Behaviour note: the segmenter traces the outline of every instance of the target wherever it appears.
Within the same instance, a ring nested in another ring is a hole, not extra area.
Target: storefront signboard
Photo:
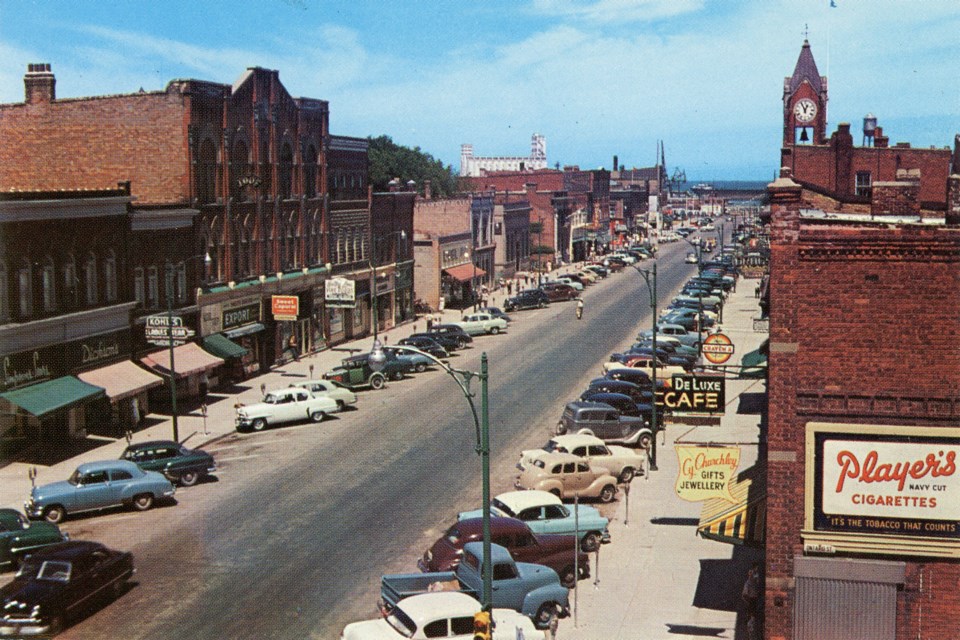
[[[356,282],[340,277],[329,279],[325,281],[325,304],[327,308],[354,308],[356,304]]]
[[[739,447],[719,446],[675,445],[679,463],[679,470],[675,488],[678,497],[684,500],[693,502],[719,498],[733,503],[737,502],[730,492],[730,482],[735,479],[741,453]]]
[[[723,375],[712,375],[673,375],[671,382],[671,387],[658,394],[658,405],[671,410],[674,415],[722,415],[725,410],[725,380]]]
[[[272,295],[272,312],[275,320],[280,321],[296,321],[299,315],[299,297],[291,295]]]
[[[960,429],[951,429],[877,425],[853,425],[809,423],[807,429],[805,528],[810,532],[807,543],[818,544],[816,532],[841,536],[887,536],[920,540],[934,538],[960,539]],[[883,548],[874,546],[859,551],[881,553]]]

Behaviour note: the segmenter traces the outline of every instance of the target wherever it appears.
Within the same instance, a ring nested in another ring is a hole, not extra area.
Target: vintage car
[[[617,369],[637,369],[647,373],[648,376],[652,376],[653,366],[653,361],[651,357],[638,356],[630,358],[625,362],[621,362],[616,360],[611,360],[603,363],[602,369],[602,373],[605,374]],[[688,373],[687,368],[681,365],[675,364],[668,364],[657,361],[657,376],[660,378],[671,378],[674,374],[681,375]]]
[[[637,403],[629,395],[613,392],[609,392],[599,391],[595,389],[588,389],[582,393],[579,399],[587,401],[598,402],[610,405],[619,411],[622,416],[638,417],[643,418],[648,425],[651,420],[652,406],[648,403]]]
[[[508,298],[504,304],[504,309],[508,312],[518,310],[534,308],[543,308],[548,305],[550,301],[546,294],[541,289],[529,289],[521,291],[515,296]]]
[[[443,360],[449,358],[449,352],[433,338],[422,335],[412,335],[406,338],[399,340],[397,344],[413,347],[425,353],[432,355],[437,358]]]
[[[479,308],[478,311],[488,313],[492,316],[502,318],[508,322],[510,322],[513,320],[504,311],[497,307],[490,307],[488,306]]]
[[[653,397],[652,384],[648,377],[643,385],[626,380],[617,380],[604,377],[592,379],[583,394],[596,392],[615,393],[626,395],[636,403],[648,404],[652,402]],[[582,394],[580,399],[585,399]]]
[[[465,349],[467,345],[473,342],[473,337],[457,324],[453,323],[435,324],[429,333],[434,336],[445,336],[453,339],[456,343],[458,349]]]
[[[308,380],[291,383],[290,387],[300,387],[305,388],[312,392],[315,396],[325,396],[335,400],[340,410],[344,410],[349,405],[355,405],[357,402],[357,394],[350,389],[332,380]]]
[[[585,287],[584,283],[580,279],[575,277],[571,274],[565,274],[556,278],[555,282],[569,286],[577,291],[578,295]]]
[[[624,444],[647,448],[652,444],[653,433],[644,418],[621,415],[619,411],[605,403],[586,401],[574,401],[566,404],[555,431],[557,435],[580,432],[585,429],[591,434],[609,443]]]
[[[592,467],[588,461],[572,454],[555,452],[543,452],[535,456],[515,480],[515,488],[519,489],[547,491],[563,499],[584,498],[594,498],[604,503],[612,502],[617,496],[617,479],[604,467]]]
[[[456,336],[449,334],[436,333],[431,331],[411,334],[408,338],[400,340],[398,344],[411,344],[411,346],[417,346],[409,341],[411,340],[426,338],[431,340],[448,352],[448,354],[460,348],[459,343]]]
[[[593,467],[604,467],[622,483],[628,483],[637,475],[643,475],[647,462],[647,455],[622,446],[608,445],[596,436],[583,434],[567,434],[552,437],[541,449],[526,450],[521,453],[517,468],[522,471],[533,462],[534,458],[546,452],[568,453],[589,461]]]
[[[79,616],[84,608],[102,602],[104,597],[116,598],[124,593],[129,579],[135,571],[131,553],[112,550],[99,543],[88,541],[67,541],[38,550],[25,559],[14,580],[0,589],[0,636],[25,637],[56,635],[73,619]]]
[[[268,391],[261,402],[248,405],[239,405],[236,410],[235,422],[237,431],[261,431],[270,426],[278,424],[301,421],[321,422],[329,414],[340,410],[339,404],[332,398],[325,396],[317,396],[305,388],[296,387]]]
[[[490,519],[491,542],[505,547],[516,561],[546,565],[556,571],[564,587],[573,588],[578,579],[589,578],[589,556],[581,550],[574,551],[576,541],[573,535],[545,534],[535,535],[524,522],[508,517],[494,517]],[[464,545],[469,542],[483,540],[482,517],[457,521],[426,551],[418,562],[418,568],[424,572],[451,571],[460,563]]]
[[[388,355],[382,370],[376,371],[370,366],[368,353],[349,357],[342,360],[341,365],[324,374],[323,378],[336,382],[352,390],[368,387],[377,390],[382,388],[386,383],[387,379],[400,380],[410,369],[408,364]]]
[[[501,318],[497,318],[487,313],[478,312],[468,314],[463,316],[462,320],[453,324],[460,327],[468,334],[472,336],[487,334],[495,335],[507,329],[507,321]]]
[[[80,464],[67,480],[33,487],[30,498],[25,505],[25,512],[31,518],[43,518],[52,523],[59,523],[69,514],[126,506],[142,511],[150,509],[157,500],[173,497],[176,490],[173,484],[160,473],[143,470],[133,462],[126,460],[111,460]]]
[[[382,347],[384,353],[388,359],[395,359],[400,362],[406,364],[409,370],[419,373],[426,371],[431,366],[436,365],[436,361],[425,355],[418,353],[404,350],[389,346]]]
[[[560,282],[546,282],[540,287],[552,302],[572,300],[577,298],[579,294],[576,289],[568,284]]]
[[[390,612],[385,613],[381,618],[357,622],[346,625],[341,634],[341,640],[424,640],[438,638],[453,640],[474,640],[474,615],[481,610],[481,604],[474,596],[460,592],[435,591],[403,598]],[[492,608],[494,627],[491,640],[542,640],[546,637],[544,631],[537,630],[529,618],[512,609]]]
[[[60,530],[56,525],[45,522],[32,522],[25,515],[14,509],[6,508],[0,508],[0,569],[4,569],[18,566],[25,555],[32,553],[46,546],[68,540],[69,536]]]
[[[581,549],[589,553],[597,550],[601,544],[610,542],[610,535],[608,529],[608,519],[600,515],[596,508],[585,505],[577,505],[575,512],[564,505],[556,495],[543,491],[507,491],[492,499],[489,509],[492,516],[513,517],[526,523],[535,534],[577,534],[580,540]],[[458,513],[458,520],[482,517],[482,509]]]
[[[133,462],[143,470],[160,472],[170,480],[184,486],[193,486],[202,478],[217,470],[213,457],[207,452],[197,449],[190,449],[179,443],[167,440],[156,440],[129,445],[120,456],[121,459]]]

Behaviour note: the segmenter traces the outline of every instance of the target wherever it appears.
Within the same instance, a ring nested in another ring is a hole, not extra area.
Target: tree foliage
[[[422,194],[424,189],[424,182],[430,179],[432,194],[436,197],[450,196],[458,192],[457,179],[451,165],[444,165],[439,159],[435,159],[431,154],[423,152],[419,147],[409,148],[396,144],[387,134],[376,137],[369,137],[369,161],[370,181],[375,191],[387,191],[389,181],[397,177],[403,185],[412,180],[416,183],[416,190]]]

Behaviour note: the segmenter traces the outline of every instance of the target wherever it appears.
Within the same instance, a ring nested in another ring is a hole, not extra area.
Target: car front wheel
[[[188,486],[193,486],[198,482],[199,478],[199,474],[194,471],[188,471],[183,473],[179,477],[179,483],[183,486],[190,487]]]
[[[425,371],[427,367],[427,365],[423,362],[419,363],[415,366],[415,370],[417,373],[421,373]]]
[[[140,511],[144,511],[148,510],[153,506],[154,498],[152,494],[139,494],[133,498],[132,505],[135,510]]]
[[[587,553],[593,552],[599,549],[600,545],[600,536],[595,532],[590,532],[584,536],[581,542],[581,549]]]
[[[551,628],[551,626],[559,616],[559,612],[555,603],[550,602],[542,604],[535,615],[535,627],[542,630]]]
[[[267,425],[265,418],[258,418],[253,421],[251,426],[254,431],[261,431],[265,429]]]
[[[44,519],[49,522],[55,524],[61,523],[66,514],[66,513],[63,507],[59,505],[53,505],[46,508],[43,513]]]
[[[638,444],[641,448],[649,450],[652,444],[653,438],[652,434],[646,433],[641,435],[638,441]]]
[[[607,503],[612,502],[616,495],[616,487],[612,485],[605,485],[601,491],[599,496],[599,500],[603,503]]]
[[[385,380],[384,376],[378,373],[371,376],[370,380],[370,384],[373,390],[378,390],[383,388],[385,384]]]
[[[310,418],[312,422],[318,423],[324,420],[326,414],[322,411],[315,411],[310,414]]]
[[[577,577],[573,566],[567,566],[559,572],[560,581],[562,586],[569,589],[576,586]]]
[[[499,327],[492,327],[490,331],[490,332],[492,335],[496,335],[498,334],[500,330]]]
[[[623,469],[620,474],[618,479],[620,483],[625,484],[629,483],[634,478],[635,472],[633,468],[628,466]]]

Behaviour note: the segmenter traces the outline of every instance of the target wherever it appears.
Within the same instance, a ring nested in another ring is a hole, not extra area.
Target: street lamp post
[[[371,229],[371,256],[368,262],[371,274],[371,279],[370,283],[372,323],[374,341],[376,342],[378,338],[378,332],[379,318],[376,285],[376,265],[377,257],[376,252],[378,236],[374,234]],[[390,232],[381,236],[384,238],[394,235],[398,235],[403,242],[406,238],[406,233],[404,229],[398,231]]]
[[[419,354],[429,358],[451,376],[460,388],[469,405],[475,425],[476,439],[476,451],[481,458],[482,483],[483,580],[482,609],[488,612],[492,611],[492,573],[490,517],[490,442],[489,438],[488,361],[486,351],[481,354],[481,369],[479,373],[467,370],[453,368],[447,363],[430,354],[406,345],[392,345],[393,349]],[[376,340],[368,359],[371,368],[378,371],[384,367],[386,360],[382,344]],[[475,394],[470,387],[470,382],[475,377],[479,379],[481,384],[479,417],[474,401]]]
[[[171,409],[173,440],[179,443],[178,416],[175,359],[174,353],[175,349],[175,343],[173,327],[173,293],[175,274],[171,271],[166,283],[167,313],[170,365],[170,379]],[[213,262],[208,252],[203,255],[197,255],[183,260],[184,264],[189,260],[202,259],[206,268]]]
[[[657,445],[658,423],[657,398],[657,370],[658,366],[657,343],[658,320],[657,315],[657,265],[655,261],[651,269],[642,269],[634,264],[634,268],[644,280],[647,286],[649,297],[649,302],[652,312],[652,329],[653,351],[651,359],[653,397],[652,401],[651,424],[653,435],[650,452],[650,461],[649,470],[654,471],[658,470],[657,461]]]

